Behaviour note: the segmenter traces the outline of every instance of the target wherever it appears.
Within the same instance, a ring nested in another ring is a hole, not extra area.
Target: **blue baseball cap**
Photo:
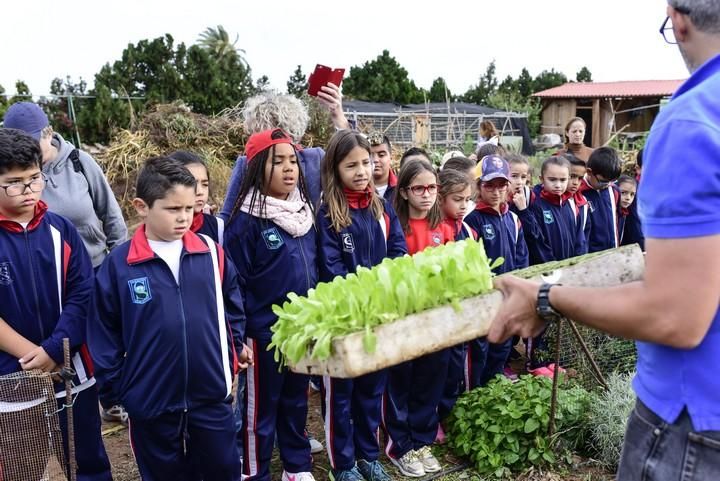
[[[487,182],[497,178],[501,178],[510,181],[510,170],[508,162],[502,158],[496,155],[486,155],[477,165],[475,171],[475,178],[480,180],[483,182]]]
[[[3,121],[3,127],[17,129],[25,132],[37,140],[39,140],[43,129],[49,125],[48,117],[42,109],[36,104],[32,102],[21,102],[11,105],[5,114]]]

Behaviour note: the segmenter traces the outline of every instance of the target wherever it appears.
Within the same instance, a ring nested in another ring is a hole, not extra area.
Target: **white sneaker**
[[[430,446],[425,446],[415,451],[417,454],[420,461],[421,462],[426,473],[432,473],[440,471],[442,468],[439,462],[436,457],[432,453]]]
[[[282,477],[282,481],[315,481],[315,479],[311,472],[290,473],[283,471]]]
[[[423,477],[426,473],[423,464],[418,456],[416,451],[411,450],[401,457],[402,458],[397,459],[390,457],[391,462],[395,465],[404,476],[411,477]]]
[[[316,454],[320,453],[324,451],[324,448],[322,444],[316,439],[312,436],[308,435],[308,439],[310,447],[310,450],[311,454]]]

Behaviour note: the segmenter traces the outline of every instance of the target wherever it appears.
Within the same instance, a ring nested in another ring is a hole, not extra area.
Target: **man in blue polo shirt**
[[[610,334],[638,340],[637,374],[633,383],[638,400],[629,420],[617,480],[720,480],[720,265],[720,0],[669,0],[666,19],[660,31],[668,43],[677,44],[691,75],[656,118],[645,148],[642,187],[639,194],[639,211],[646,240],[646,267],[643,281],[609,288],[575,288],[534,283],[510,277],[496,279],[496,285],[504,294],[506,300],[492,325],[488,338],[492,342],[499,342],[515,334],[525,337],[536,335],[555,312]]]

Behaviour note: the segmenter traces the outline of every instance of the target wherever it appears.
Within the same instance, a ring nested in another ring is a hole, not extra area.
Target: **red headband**
[[[274,145],[287,143],[294,146],[293,140],[284,132],[280,129],[270,129],[251,135],[246,144],[246,158],[248,163],[252,161],[259,153]],[[272,137],[276,132],[280,132],[282,136],[275,138]]]

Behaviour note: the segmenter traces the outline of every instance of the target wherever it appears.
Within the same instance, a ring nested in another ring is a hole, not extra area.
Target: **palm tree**
[[[223,26],[219,25],[215,28],[209,27],[203,32],[199,36],[198,42],[201,46],[218,59],[236,60],[247,67],[247,63],[244,57],[245,50],[240,49],[235,46],[239,38],[237,34],[235,40],[231,42],[228,34]]]

